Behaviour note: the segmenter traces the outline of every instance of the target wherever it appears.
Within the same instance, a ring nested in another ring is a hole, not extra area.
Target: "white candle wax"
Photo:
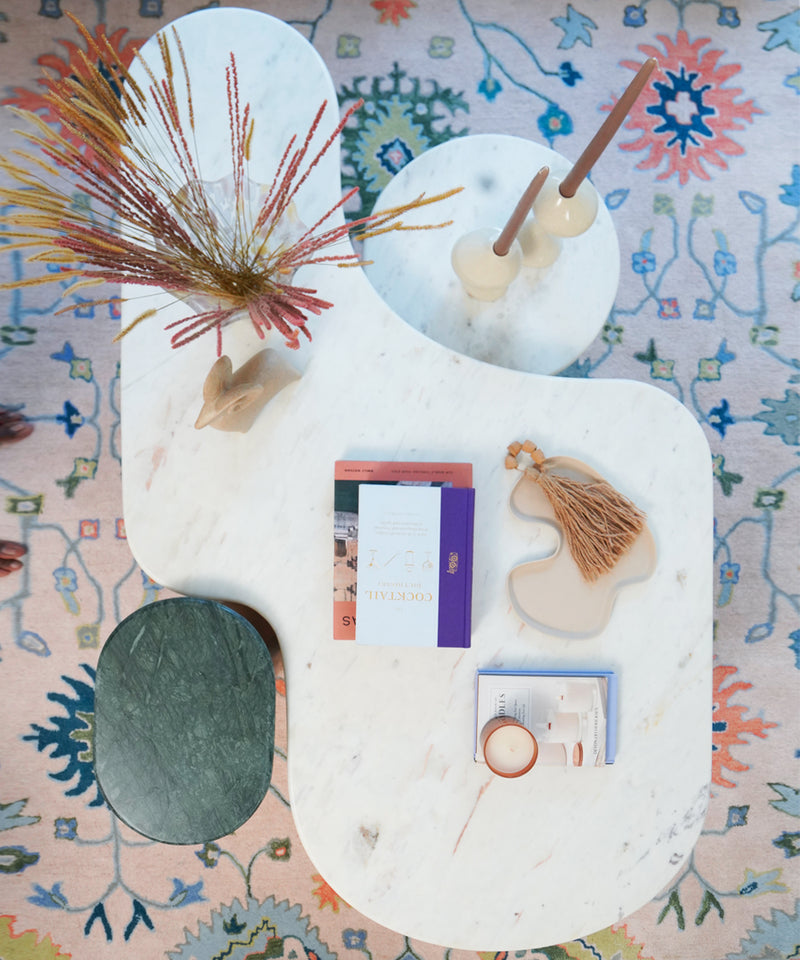
[[[511,778],[520,776],[530,770],[536,761],[538,750],[537,742],[530,730],[511,717],[497,717],[487,723],[481,735],[482,746],[485,760],[490,769],[498,775]]]

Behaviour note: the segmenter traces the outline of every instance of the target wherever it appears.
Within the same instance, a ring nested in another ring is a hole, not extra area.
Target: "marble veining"
[[[238,600],[262,612],[277,631],[286,666],[291,804],[301,839],[317,870],[351,906],[387,926],[422,940],[473,950],[521,949],[573,939],[615,922],[647,902],[670,880],[698,837],[711,760],[712,478],[709,448],[694,418],[669,394],[642,383],[548,377],[481,362],[418,331],[382,300],[362,271],[319,266],[303,270],[296,282],[317,289],[336,306],[309,325],[315,340],[301,348],[304,375],[266,405],[247,434],[195,431],[203,380],[214,359],[213,344],[199,341],[173,353],[158,325],[142,325],[124,339],[122,355],[123,487],[128,540],[141,566],[160,583],[189,594]],[[472,461],[476,499],[472,647],[466,650],[385,649],[332,640],[333,464],[337,458]],[[647,514],[659,558],[652,578],[622,591],[608,625],[595,637],[575,643],[547,635],[518,620],[504,586],[509,568],[549,549],[554,531],[515,519],[508,502],[515,479],[503,466],[506,444],[527,436],[551,453],[580,458],[629,495]],[[480,667],[563,668],[571,666],[614,668],[620,679],[618,759],[612,767],[536,770],[517,780],[493,779],[472,757],[475,670]],[[327,71],[299,34],[263,14],[226,9],[197,12],[177,24],[198,79],[194,97],[204,102],[229,48],[236,49],[243,85],[258,92],[256,131],[284,130],[291,121],[282,100],[285,88],[315,104],[332,89]],[[327,165],[306,183],[309,206],[327,207],[339,197],[339,171]],[[225,337],[235,369],[263,346],[245,325]],[[215,108],[204,112],[202,150],[223,163]],[[123,307],[123,324],[143,306]],[[173,302],[162,320],[183,315]]]
[[[191,598],[169,598],[141,608],[117,625],[102,649],[96,677],[94,754],[98,783],[109,805],[124,822],[149,838],[171,843],[201,843],[232,832],[251,816],[269,788],[274,750],[275,685],[271,657],[260,635],[241,616],[217,603]]]

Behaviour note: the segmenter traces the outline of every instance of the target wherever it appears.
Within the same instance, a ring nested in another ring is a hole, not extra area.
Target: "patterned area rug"
[[[800,17],[795,0],[644,0],[629,4],[607,0],[267,0],[244,5],[288,19],[316,46],[332,73],[342,105],[362,96],[365,104],[343,138],[344,185],[358,185],[364,212],[395,173],[426,148],[467,133],[500,132],[535,138],[574,158],[644,58],[655,55],[663,70],[592,175],[616,221],[623,263],[618,296],[599,339],[565,374],[575,377],[624,377],[648,381],[681,400],[702,425],[711,446],[716,484],[713,780],[710,810],[695,854],[656,899],[620,924],[570,943],[479,955],[564,960],[769,960],[800,956],[800,730],[798,725],[800,452],[800,229]],[[364,956],[381,960],[464,960],[477,955],[412,941],[357,914],[319,875],[297,839],[287,798],[284,687],[279,678],[278,748],[272,787],[257,813],[236,835],[193,848],[148,843],[115,821],[98,791],[92,767],[94,670],[102,641],[121,617],[167,593],[138,568],[127,547],[120,489],[117,304],[60,314],[54,287],[3,293],[0,307],[0,538],[27,546],[21,565],[0,579],[0,730],[0,956],[7,960],[187,959]],[[81,44],[67,10],[129,52],[163,25],[199,6],[191,0],[0,0],[0,98],[47,115],[40,70],[69,74]],[[13,253],[0,259],[4,277],[25,278],[33,268]],[[2,153],[12,148],[14,117],[2,111]],[[8,435],[9,425],[32,424],[30,436]]]

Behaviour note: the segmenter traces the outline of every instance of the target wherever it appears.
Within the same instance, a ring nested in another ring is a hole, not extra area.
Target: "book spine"
[[[474,513],[474,488],[442,488],[440,530],[439,585],[438,636],[438,647],[469,647],[471,635],[472,559]]]
[[[606,719],[606,764],[613,764],[616,758],[617,746],[617,721],[618,699],[617,676],[610,672],[607,676],[608,685],[607,690]]]

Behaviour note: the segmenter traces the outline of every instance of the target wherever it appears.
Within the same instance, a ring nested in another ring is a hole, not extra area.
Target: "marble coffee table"
[[[195,430],[203,380],[214,358],[214,345],[201,340],[173,352],[158,324],[142,324],[124,339],[122,353],[123,487],[127,534],[136,559],[154,579],[180,592],[247,604],[269,619],[279,638],[287,671],[290,801],[300,837],[316,868],[348,903],[376,921],[416,938],[471,950],[518,949],[570,940],[620,920],[652,898],[677,872],[698,838],[706,808],[711,767],[712,477],[708,444],[692,416],[667,394],[642,383],[554,378],[483,363],[436,342],[410,326],[381,299],[362,271],[318,267],[297,276],[336,305],[311,326],[315,341],[300,348],[303,376],[268,403],[247,434]],[[470,461],[476,494],[472,647],[464,650],[365,647],[332,639],[333,465],[336,459]],[[555,549],[552,529],[514,517],[508,499],[517,475],[504,470],[505,445],[531,436],[547,453],[578,457],[595,468],[645,509],[659,555],[653,577],[622,591],[607,627],[590,640],[566,641],[524,625],[510,608],[505,579],[512,566]],[[517,669],[612,668],[619,676],[618,749],[615,765],[589,769],[539,768],[515,781],[498,779],[473,760],[475,670],[500,667]],[[229,49],[236,50],[243,98],[252,100],[256,119],[255,155],[270,164],[292,126],[300,133],[323,97],[336,104],[331,80],[320,58],[292,28],[251,10],[211,10],[194,13],[177,24],[203,102],[203,169],[224,171],[224,96],[216,89]],[[336,152],[314,174],[297,204],[306,223],[339,197]],[[261,346],[245,325],[226,334],[226,348],[236,368]],[[165,324],[185,309],[163,296]],[[123,306],[123,324],[143,307]]]

